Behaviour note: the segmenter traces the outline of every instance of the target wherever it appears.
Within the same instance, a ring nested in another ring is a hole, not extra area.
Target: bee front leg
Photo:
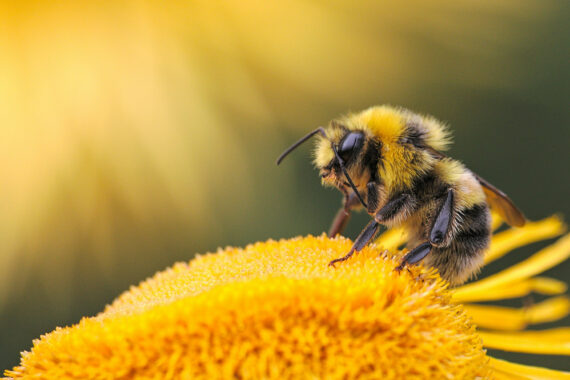
[[[350,193],[345,190],[343,191],[344,197],[343,206],[339,210],[336,215],[330,228],[328,234],[329,237],[333,237],[337,235],[342,233],[346,226],[350,218],[352,209],[360,205],[360,201],[354,193]]]
[[[354,252],[358,252],[368,244],[374,237],[378,231],[380,224],[373,219],[367,225],[364,229],[359,235],[356,239],[353,245],[348,254],[341,258],[333,260],[329,263],[329,266],[334,266],[338,262],[344,261],[351,257]]]
[[[395,270],[400,271],[407,264],[414,264],[420,261],[428,255],[434,246],[438,246],[444,242],[449,233],[451,222],[453,215],[453,207],[454,193],[452,189],[449,189],[445,199],[441,207],[430,231],[429,241],[420,244],[405,255],[400,264]]]
[[[342,189],[344,196],[343,206],[337,213],[329,230],[328,235],[330,238],[342,233],[346,226],[350,218],[352,209],[359,207],[361,204],[356,194],[345,189]],[[376,211],[378,202],[378,183],[375,181],[370,181],[367,185],[367,213],[372,214]]]

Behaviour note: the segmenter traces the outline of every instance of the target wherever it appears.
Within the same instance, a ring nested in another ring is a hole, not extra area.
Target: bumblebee
[[[407,252],[396,269],[420,262],[438,269],[440,276],[453,285],[461,284],[478,272],[483,263],[484,253],[490,242],[491,228],[490,207],[496,210],[507,223],[517,227],[525,224],[525,217],[504,193],[454,159],[443,154],[451,141],[447,127],[433,117],[420,115],[404,109],[384,105],[375,107],[331,121],[327,127],[319,127],[302,138],[285,151],[277,160],[277,165],[292,151],[313,136],[318,137],[314,154],[314,164],[319,171],[323,185],[337,187],[344,195],[342,207],[333,221],[329,234],[331,237],[343,232],[352,210],[363,207],[372,218],[356,239],[346,256],[330,261],[331,266],[348,259],[372,241],[381,226],[405,228],[408,237]]]

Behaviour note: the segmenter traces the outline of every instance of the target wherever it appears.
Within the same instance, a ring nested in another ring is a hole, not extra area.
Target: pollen
[[[31,351],[23,354],[21,365],[5,373],[14,378],[30,377],[58,379],[125,378],[306,378],[383,378],[387,379],[416,378],[485,378],[490,376],[489,360],[469,316],[461,305],[453,303],[446,283],[432,270],[417,266],[396,273],[398,258],[376,244],[365,248],[351,260],[333,269],[326,265],[329,261],[345,254],[351,247],[351,241],[341,237],[330,239],[324,236],[257,243],[241,249],[229,248],[197,257],[188,263],[179,263],[124,293],[101,313],[70,327],[60,328],[36,340]]]

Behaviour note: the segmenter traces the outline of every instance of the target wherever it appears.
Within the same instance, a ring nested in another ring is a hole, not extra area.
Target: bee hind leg
[[[378,231],[380,224],[373,219],[367,225],[364,229],[359,235],[356,239],[353,245],[348,254],[343,257],[333,260],[329,264],[329,266],[333,266],[338,262],[344,261],[350,258],[355,252],[359,252],[363,248],[372,240]]]
[[[404,268],[406,264],[414,264],[420,261],[428,255],[431,250],[432,246],[430,242],[425,242],[416,247],[406,254],[402,260],[399,266],[395,268],[396,271],[400,271]]]

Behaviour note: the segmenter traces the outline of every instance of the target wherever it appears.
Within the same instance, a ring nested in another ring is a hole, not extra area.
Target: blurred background
[[[32,338],[99,312],[121,292],[170,265],[226,245],[242,246],[254,241],[323,233],[340,205],[340,192],[322,188],[310,161],[310,143],[298,150],[277,169],[274,159],[298,137],[344,113],[387,102],[432,115],[451,124],[455,139],[451,154],[510,195],[531,220],[558,213],[570,215],[569,148],[570,139],[569,2],[541,0],[415,1],[393,2],[296,1],[280,2],[232,0],[216,5],[208,1],[141,2],[137,1],[0,2],[0,370],[18,364],[20,351],[31,349]],[[522,355],[491,352],[496,356],[530,364],[568,370],[567,357]],[[513,253],[484,271],[487,275],[529,255],[542,245],[536,244]],[[354,238],[367,220],[364,214],[353,219],[346,235]],[[548,275],[569,280],[569,262],[549,271]],[[510,305],[521,306],[524,300],[513,300]],[[568,317],[557,324],[570,324]]]

